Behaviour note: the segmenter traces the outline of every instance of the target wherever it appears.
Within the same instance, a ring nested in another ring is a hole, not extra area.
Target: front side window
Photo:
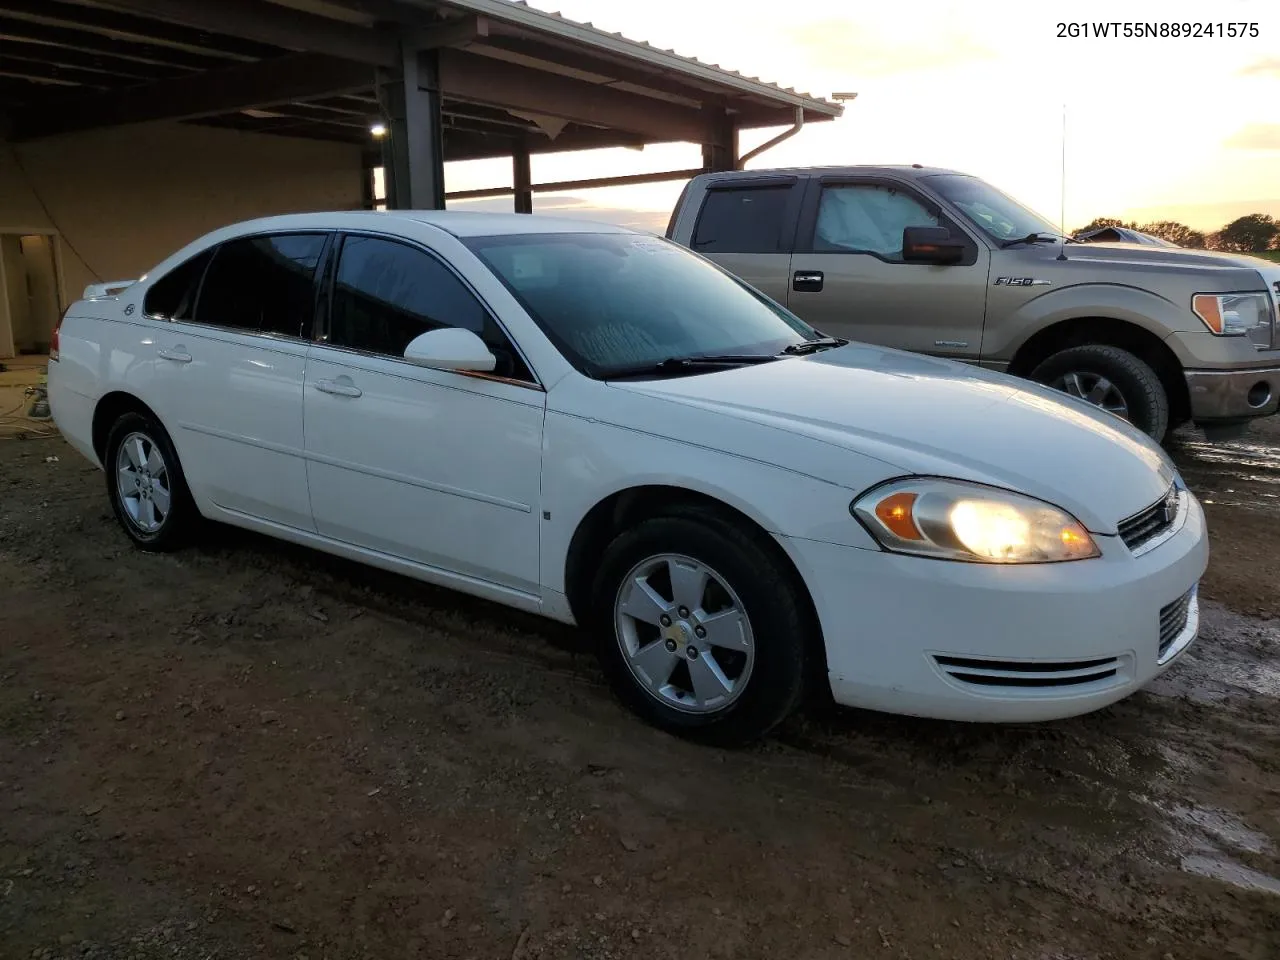
[[[152,283],[144,297],[143,310],[147,316],[169,320],[187,320],[191,319],[200,282],[213,255],[213,249],[204,251],[185,261]]]
[[[390,239],[353,235],[344,239],[333,287],[329,329],[323,339],[333,345],[400,358],[411,341],[426,331],[447,327],[458,327],[476,332],[498,359],[495,375],[530,381],[534,378],[483,304],[445,264],[422,250]]]
[[[872,254],[886,260],[901,262],[903,251],[903,231],[909,227],[935,227],[941,225],[940,220],[912,195],[892,186],[880,184],[850,184],[823,187],[814,233],[813,248],[814,252],[852,252]]]
[[[204,277],[195,314],[196,322],[249,332],[277,334],[294,337],[304,336],[311,323],[315,297],[314,276],[326,239],[325,234],[282,234],[241,238],[224,243],[217,250]]]
[[[957,208],[977,227],[997,241],[1017,240],[1034,235],[1060,236],[1060,230],[1048,220],[976,177],[957,174],[939,174],[923,178],[925,183]]]
[[[667,359],[730,355],[773,356],[788,345],[818,336],[806,323],[710,263],[666,239],[636,234],[562,233],[468,238],[464,241],[503,282],[562,353],[581,373],[603,378],[611,368],[662,362]]]
[[[731,253],[772,253],[787,252],[782,236],[788,200],[793,190],[791,185],[782,186],[714,189],[707,193],[699,217],[691,245],[696,251],[706,254]]]

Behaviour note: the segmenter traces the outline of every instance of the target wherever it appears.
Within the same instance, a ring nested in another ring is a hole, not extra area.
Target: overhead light
[[[370,128],[370,135],[376,139],[379,139],[385,136],[387,132],[387,128],[385,124],[381,123],[373,123]]]

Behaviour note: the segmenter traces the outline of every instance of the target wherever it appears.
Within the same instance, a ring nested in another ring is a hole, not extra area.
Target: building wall
[[[361,204],[361,160],[359,147],[176,123],[156,123],[93,131],[22,144],[0,143],[0,233],[56,232],[64,308],[88,283],[138,277],[182,245],[217,227],[257,216],[314,210],[359,208]],[[0,350],[8,338],[0,330]]]

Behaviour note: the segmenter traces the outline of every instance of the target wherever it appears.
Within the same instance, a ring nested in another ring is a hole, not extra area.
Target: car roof
[[[775,168],[728,171],[701,174],[700,179],[740,178],[778,176],[892,176],[915,178],[939,174],[970,175],[952,169],[911,164],[892,164],[888,165],[839,165],[796,167],[779,167]]]
[[[389,210],[385,211],[329,211],[275,216],[240,222],[218,231],[225,237],[270,231],[365,229],[392,234],[401,233],[415,224],[426,224],[460,237],[553,233],[634,233],[627,228],[608,223],[588,220],[537,215],[461,211],[411,210]]]

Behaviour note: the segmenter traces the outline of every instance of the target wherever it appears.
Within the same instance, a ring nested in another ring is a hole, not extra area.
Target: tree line
[[[1238,218],[1214,232],[1201,232],[1175,221],[1163,220],[1140,225],[1135,222],[1126,222],[1113,218],[1095,218],[1092,222],[1076,231],[1077,235],[1087,231],[1109,227],[1127,228],[1155,236],[1183,247],[1234,252],[1254,253],[1280,249],[1280,222],[1268,214],[1255,213]]]

